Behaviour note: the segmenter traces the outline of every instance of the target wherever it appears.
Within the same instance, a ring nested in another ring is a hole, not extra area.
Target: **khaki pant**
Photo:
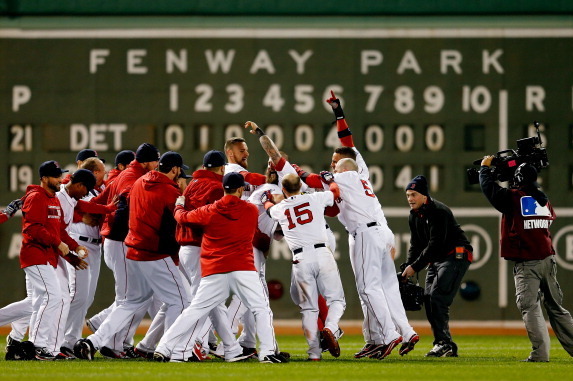
[[[529,358],[535,361],[549,361],[550,340],[541,308],[541,303],[543,302],[552,327],[560,343],[569,354],[573,357],[573,320],[570,313],[562,307],[563,294],[556,277],[557,266],[554,256],[551,255],[542,260],[534,260],[519,262],[515,262],[513,270],[516,290],[516,300],[517,306],[521,313],[532,347]]]

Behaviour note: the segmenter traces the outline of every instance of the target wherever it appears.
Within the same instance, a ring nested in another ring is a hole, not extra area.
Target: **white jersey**
[[[69,227],[69,232],[72,233],[78,234],[78,235],[96,239],[100,238],[100,226],[91,226],[86,224],[82,222],[73,222]],[[81,200],[88,202],[94,197],[101,193],[93,189]]]
[[[69,196],[69,195],[65,188],[67,184],[61,184],[60,190],[56,194],[60,202],[63,211],[64,217],[64,221],[66,225],[66,229],[69,233],[69,229],[72,222],[73,218],[74,209],[77,204],[77,200]]]
[[[259,210],[258,227],[260,231],[271,238],[276,228],[276,222],[267,214],[265,209],[260,200],[263,192],[270,191],[274,195],[282,195],[282,190],[278,185],[272,184],[265,184],[258,187],[250,196],[247,201],[257,206]]]
[[[345,227],[348,232],[353,233],[361,226],[372,222],[376,222],[386,226],[386,220],[380,203],[373,191],[372,186],[369,180],[365,179],[356,171],[346,171],[346,172],[334,174],[334,179],[340,190],[340,199],[339,205],[340,212],[338,216],[340,221]]]
[[[297,175],[298,175],[296,171],[289,161],[286,161],[281,171],[277,171],[278,179],[278,183],[282,185],[282,180],[285,175],[291,173]],[[309,191],[310,188],[303,182],[302,181],[301,188],[301,193]]]
[[[240,165],[235,163],[229,163],[224,166],[225,168],[224,173],[225,175],[229,173],[237,172],[238,173],[243,172],[247,172],[249,171]],[[252,193],[257,187],[257,186],[250,185],[251,190],[244,190],[241,199],[244,200],[248,200]]]
[[[334,199],[332,192],[328,191],[291,196],[270,208],[270,215],[273,219],[278,221],[282,228],[284,236],[291,251],[299,248],[311,246],[315,244],[328,242],[324,212],[325,207],[333,205]]]
[[[369,180],[369,171],[364,159],[363,158],[359,151],[354,147],[352,147],[352,148],[356,154],[356,160],[355,160],[358,166],[358,172],[360,176],[360,178],[365,180]]]

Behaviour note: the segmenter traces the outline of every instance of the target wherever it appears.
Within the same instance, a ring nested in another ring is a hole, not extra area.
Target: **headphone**
[[[514,176],[514,181],[518,184],[529,184],[534,183],[537,179],[537,169],[533,165],[526,163],[522,163],[516,170]]]

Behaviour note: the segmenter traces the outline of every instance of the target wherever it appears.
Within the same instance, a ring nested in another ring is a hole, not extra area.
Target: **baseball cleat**
[[[96,352],[95,348],[90,340],[86,338],[87,339],[82,339],[78,340],[74,346],[74,353],[77,358],[89,360],[93,360]]]
[[[159,352],[154,352],[153,357],[153,361],[158,362],[169,362],[170,360],[170,358],[166,356]]]
[[[383,346],[383,344],[371,344],[367,343],[360,351],[354,354],[355,359],[356,358],[360,358],[367,357],[379,351]]]
[[[208,343],[209,347],[209,354],[214,356],[215,357],[220,359],[224,359],[224,347],[222,344],[218,345],[215,343]]]
[[[36,360],[47,361],[51,361],[55,360],[55,356],[45,348],[41,348],[37,347],[35,349],[35,358]]]
[[[152,360],[154,356],[154,353],[151,349],[151,351],[136,347],[134,350],[135,354],[137,354],[139,357],[144,358],[148,360]]]
[[[107,347],[103,347],[99,349],[100,354],[105,357],[111,359],[126,359],[127,357],[125,353],[121,351],[115,350],[111,348]]]
[[[436,343],[432,349],[424,357],[458,357],[457,352],[457,346],[453,343],[446,343],[441,341]]]
[[[271,354],[264,357],[260,362],[261,363],[287,363],[288,361],[288,359],[287,359],[278,353],[274,354]]]
[[[136,359],[141,357],[135,352],[135,348],[132,346],[124,346],[123,349],[123,351],[125,355],[125,359]]]
[[[371,358],[375,358],[379,360],[381,360],[388,356],[392,351],[395,347],[403,341],[403,339],[400,335],[399,337],[392,341],[388,344],[384,345],[383,348],[380,349],[376,355],[371,356]]]
[[[335,337],[331,330],[328,328],[326,328],[322,330],[322,336],[325,342],[330,353],[333,357],[339,357],[340,355],[340,348],[338,342]]]
[[[402,343],[401,348],[400,346],[399,354],[402,356],[408,353],[414,349],[415,344],[419,342],[420,338],[418,334],[415,334],[411,336],[411,338],[406,342]]]
[[[186,361],[193,362],[198,362],[207,360],[211,360],[211,359],[206,352],[205,354],[202,347],[202,345],[196,342],[192,350],[192,356]]]
[[[72,355],[68,355],[64,353],[61,352],[54,356],[54,360],[73,360],[77,359],[76,357]]]
[[[75,354],[74,353],[73,349],[70,348],[65,346],[61,346],[60,348],[60,352],[68,356],[76,358]]]
[[[245,356],[252,357],[257,357],[258,355],[256,348],[250,348],[242,346],[241,346],[243,350],[242,354]]]

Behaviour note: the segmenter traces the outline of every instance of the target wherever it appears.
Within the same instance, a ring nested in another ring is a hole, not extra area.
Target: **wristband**
[[[349,128],[337,132],[339,140],[340,139],[341,139],[348,136],[351,136],[352,134]]]
[[[255,131],[256,134],[260,137],[261,137],[265,135],[264,131],[259,127],[257,127]]]

